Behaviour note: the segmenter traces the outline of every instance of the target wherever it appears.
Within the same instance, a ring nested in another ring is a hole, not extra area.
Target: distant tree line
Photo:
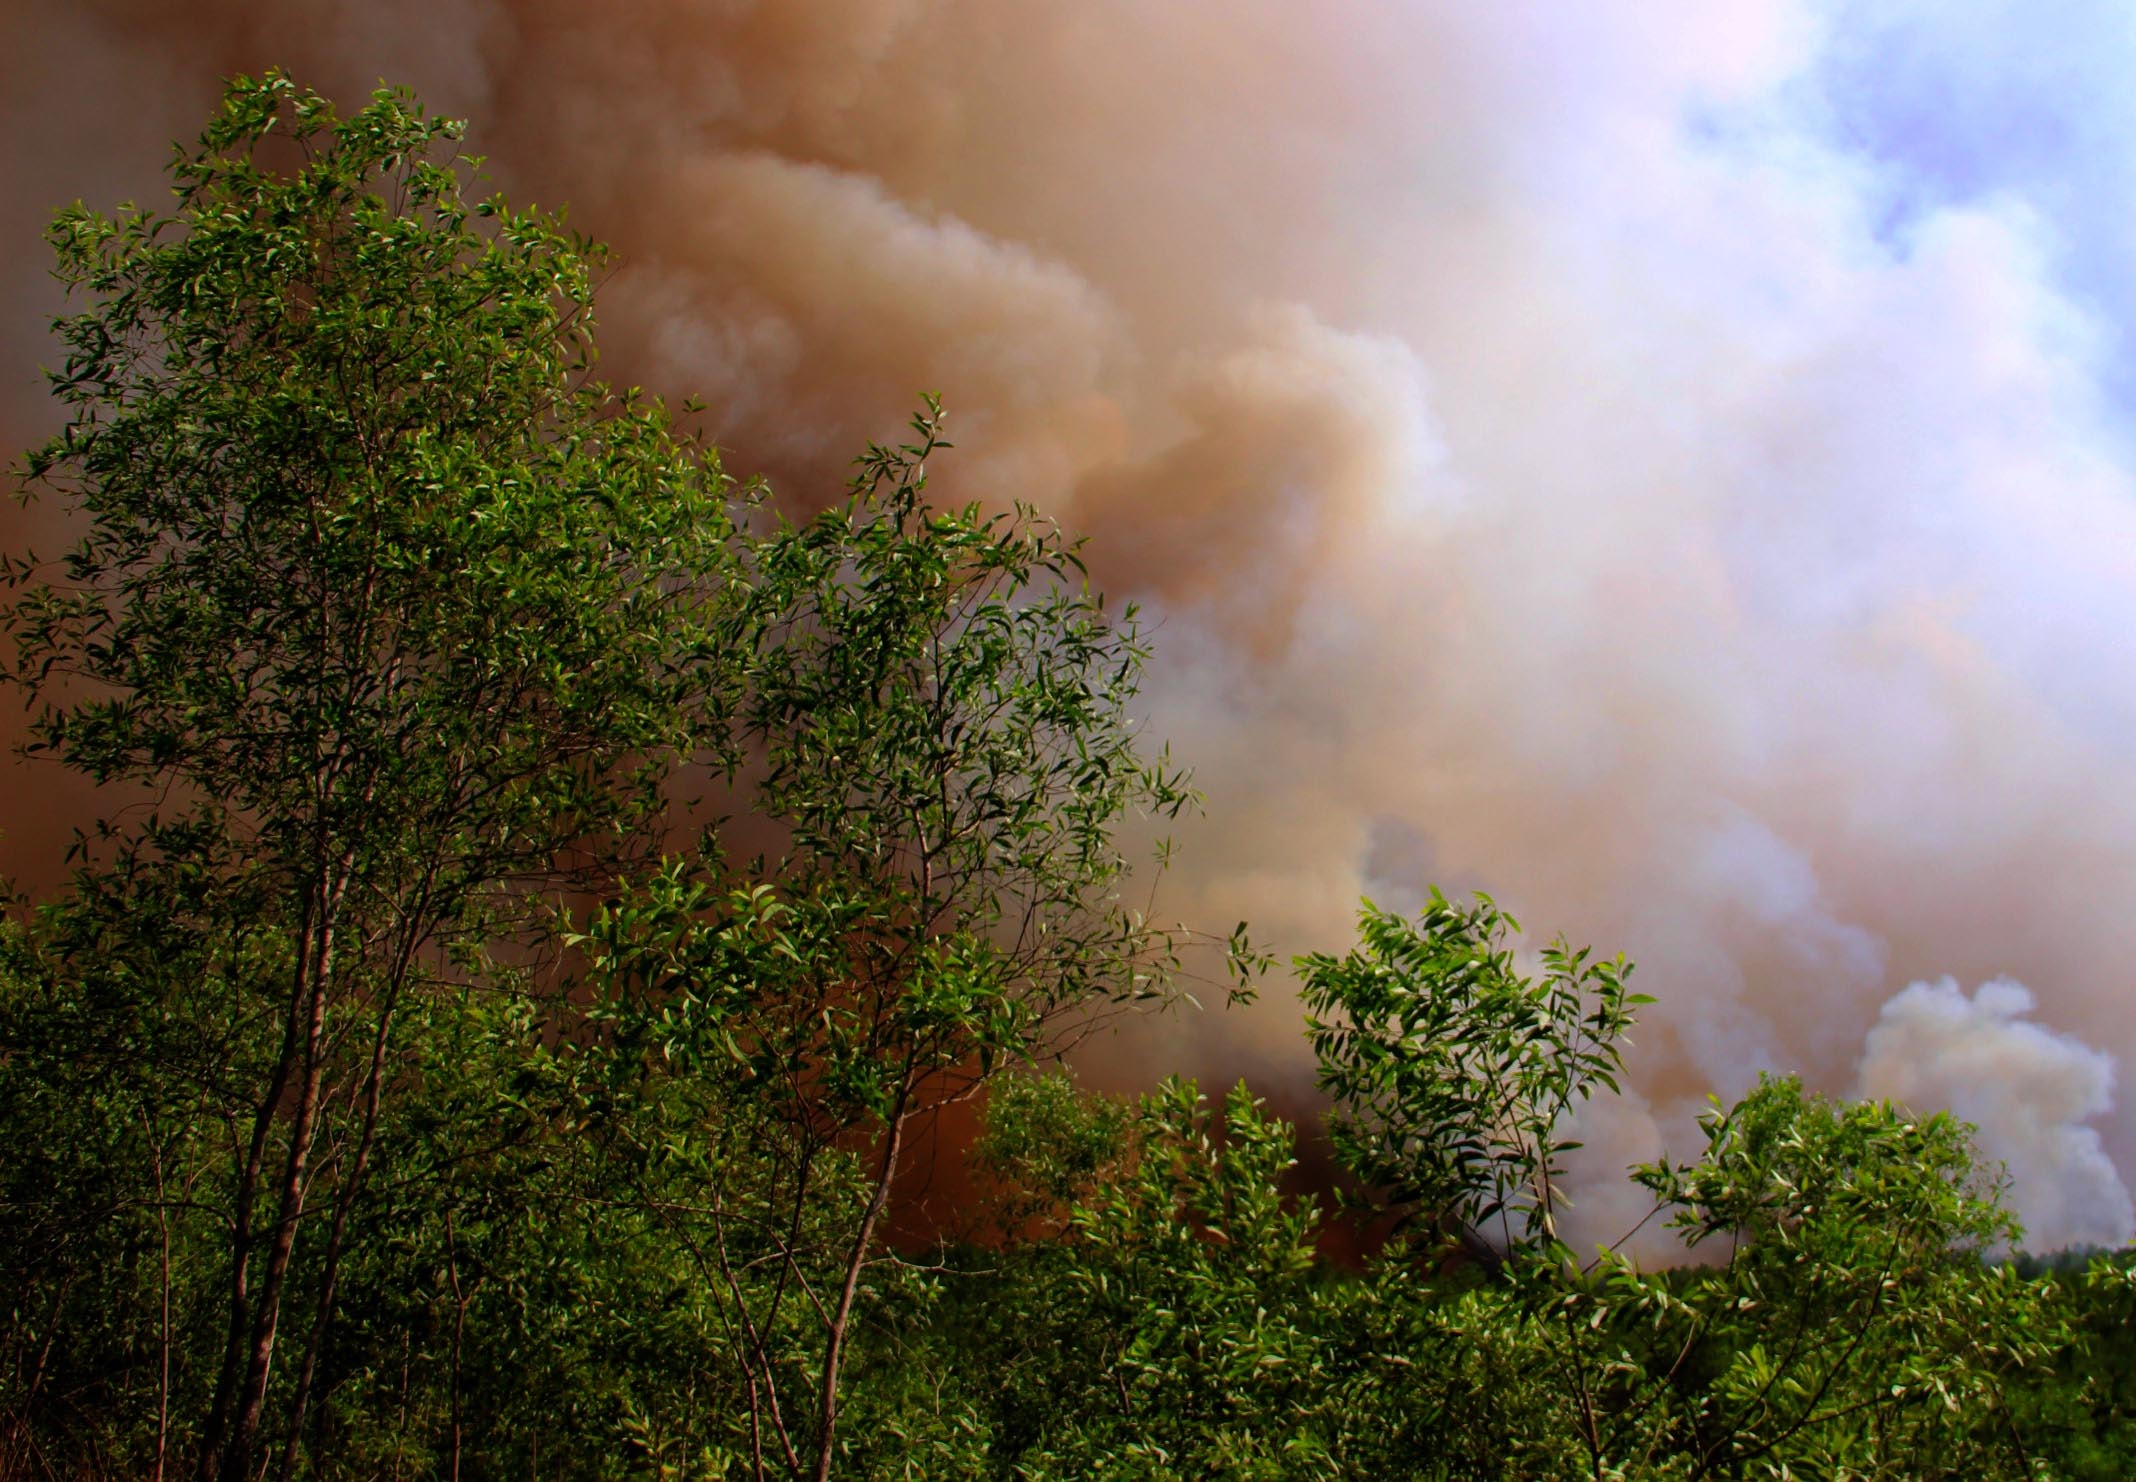
[[[31,714],[30,752],[105,783],[111,807],[75,844],[69,885],[0,925],[0,1475],[61,1478],[548,1478],[2123,1477],[2136,1474],[2136,1261],[2005,1262],[2021,1235],[1958,1122],[1768,1081],[1707,1117],[1701,1156],[1631,1171],[1692,1257],[1671,1271],[1567,1243],[1562,1182],[1573,1112],[1616,1088],[1635,1011],[1626,965],[1559,942],[1519,956],[1520,926],[1487,898],[1362,915],[1354,948],[1296,959],[1342,1193],[1330,1200],[1293,1190],[1294,1134],[1241,1085],[1216,1102],[1176,1078],[1137,1100],[1086,1094],[1056,1065],[1079,1035],[1208,980],[1241,997],[1272,963],[1248,938],[1159,926],[1140,903],[1161,866],[1121,840],[1197,805],[1184,772],[1142,740],[1134,715],[1145,637],[1089,587],[1076,543],[1036,513],[938,505],[925,472],[948,444],[931,400],[903,445],[867,449],[845,500],[801,523],[780,517],[655,399],[596,379],[590,309],[603,250],[539,211],[463,195],[458,127],[385,90],[352,116],[272,73],[234,81],[198,145],[174,156],[172,210],[62,211],[49,235],[73,305],[57,324],[64,431],[27,459],[25,489],[68,509],[77,543],[6,567],[4,679]],[[947,1233],[893,1239],[903,1176],[947,1107],[984,1108],[968,1158],[977,1192]],[[1323,1254],[1332,1221],[1378,1232],[1360,1262]]]

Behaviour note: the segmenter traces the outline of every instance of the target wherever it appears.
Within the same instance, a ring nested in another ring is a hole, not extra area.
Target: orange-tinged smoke
[[[1284,951],[1344,944],[1359,893],[1404,906],[1427,881],[1489,888],[1532,923],[1635,956],[1657,1005],[1635,1055],[1644,1092],[1590,1139],[1628,1157],[1686,1145],[1687,1102],[1776,1066],[1846,1091],[1884,1001],[1914,979],[2023,980],[2043,1022],[2125,1062],[2136,1042],[2124,1001],[2136,927],[2136,669],[2136,483],[2101,402],[2102,331],[2053,287],[2037,222],[1993,203],[1932,211],[1898,243],[1878,223],[1872,168],[1789,122],[1789,83],[1826,39],[1807,4],[1324,3],[965,0],[289,0],[285,3],[0,2],[10,58],[0,113],[0,442],[18,448],[53,422],[34,371],[53,300],[36,234],[54,205],[156,195],[168,139],[193,135],[226,73],[278,65],[348,102],[387,78],[474,122],[473,145],[509,194],[556,205],[620,253],[602,322],[611,376],[707,401],[709,425],[739,471],[764,471],[797,507],[827,499],[858,445],[896,432],[919,390],[945,392],[960,450],[941,476],[974,498],[1035,501],[1091,535],[1098,580],[1162,619],[1150,723],[1199,768],[1210,816],[1183,834],[1165,910],[1219,928],[1243,916]],[[1297,1083],[1306,1073],[1292,998],[1278,990],[1253,1010],[1152,1027],[1096,1048],[1091,1070],[1122,1082],[1168,1067]],[[58,824],[85,800],[14,768],[0,870],[49,881]],[[1981,1116],[2098,1119],[2108,1091],[2040,1112],[2020,1076]],[[2108,1196],[2036,1198],[2045,1244],[2063,1208],[2127,1209]],[[2104,1114],[2105,1150],[2136,1157],[2136,1122]],[[1891,1072],[1888,1020],[1871,1081],[1938,1088]],[[2111,1182],[2103,1161],[2075,1159],[2069,1177]]]

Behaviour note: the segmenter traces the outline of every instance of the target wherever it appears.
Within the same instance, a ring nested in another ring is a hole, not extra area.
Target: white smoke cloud
[[[2028,1247],[2043,1250],[2081,1244],[2121,1247],[2136,1231],[2136,1206],[2089,1121],[2111,1110],[2114,1073],[2113,1057],[2028,1019],[2037,1005],[2030,989],[2002,978],[1983,983],[1970,998],[1953,979],[1914,983],[1887,1002],[1865,1042],[1857,1094],[1898,1102],[1922,1112],[1947,1109],[1976,1126],[1979,1151],[2007,1168],[2010,1202],[2024,1223]]]

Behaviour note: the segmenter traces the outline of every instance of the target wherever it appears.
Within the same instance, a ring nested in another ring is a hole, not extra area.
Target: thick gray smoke
[[[701,393],[737,468],[768,471],[799,504],[824,499],[861,441],[894,432],[920,389],[949,396],[960,493],[1036,500],[1092,534],[1099,579],[1163,618],[1151,724],[1199,767],[1210,818],[1184,834],[1166,911],[1222,927],[1244,915],[1283,950],[1343,944],[1359,892],[1401,904],[1427,881],[1490,887],[1531,922],[1634,956],[1658,1004],[1637,1052],[1647,1099],[1618,1141],[1635,1154],[1709,1088],[1732,1095],[1768,1066],[1841,1091],[1895,987],[1944,974],[2033,984],[2042,1021],[2124,1060],[2136,1046],[2120,965],[2136,950],[2136,473],[2114,401],[2111,325],[2058,278],[2054,229],[2010,191],[1906,190],[1820,88],[1835,57],[1859,71],[1853,9],[1811,0],[1575,6],[1447,0],[1094,0],[1059,6],[984,0],[296,0],[0,2],[9,51],[0,170],[0,437],[18,443],[49,423],[32,374],[49,300],[34,234],[49,206],[155,191],[166,139],[195,132],[222,72],[280,64],[348,100],[387,76],[466,116],[500,183],[618,244],[623,265],[603,304],[611,372],[670,394]],[[1212,1075],[1297,1076],[1303,1048],[1282,992],[1251,1012],[1144,1035],[1123,1075],[1181,1061]],[[2112,1154],[2136,1157],[2136,1123],[1990,1056],[1977,1074],[2005,1077],[1968,1103],[1991,1148],[2096,1119]],[[2017,1196],[2036,1228],[2128,1233],[2105,1159],[2069,1157]],[[35,875],[51,835],[16,801],[0,867]]]

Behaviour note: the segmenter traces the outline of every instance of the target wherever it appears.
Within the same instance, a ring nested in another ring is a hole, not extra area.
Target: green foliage
[[[1615,1093],[1622,1067],[1620,1045],[1636,1007],[1652,1000],[1627,991],[1628,963],[1596,960],[1560,939],[1542,951],[1539,977],[1518,972],[1510,940],[1520,926],[1485,896],[1459,908],[1435,891],[1414,923],[1364,903],[1357,947],[1340,959],[1317,953],[1298,959],[1309,1038],[1319,1064],[1318,1087],[1332,1097],[1331,1141],[1344,1166],[1389,1203],[1432,1222],[1493,1265],[1486,1232],[1497,1234],[1500,1250],[1537,1238],[1555,1240],[1563,1155],[1579,1146],[1562,1134],[1566,1115],[1599,1086]]]
[[[1032,1468],[1038,1475],[1271,1476],[1303,1474],[1320,1450],[1302,1403],[1315,1378],[1309,1322],[1318,1213],[1312,1202],[1286,1199],[1280,1184],[1293,1162],[1291,1128],[1265,1115],[1242,1083],[1233,1088],[1216,1118],[1191,1082],[1170,1080],[1143,1103],[1133,1167],[1100,1188],[1073,1215],[1074,1234],[1084,1249],[1071,1278],[1084,1309],[1079,1318],[1099,1340],[1080,1354],[1093,1421]]]
[[[1006,1082],[980,1146],[999,1180],[1023,1173],[1037,1202],[1067,1211],[1064,1226],[1042,1221],[1052,1238],[1011,1247],[961,1283],[969,1327],[956,1329],[959,1345],[980,1349],[990,1380],[981,1413],[994,1470],[1022,1477],[1272,1477],[1337,1475],[1320,1430],[1324,1389],[1317,1324],[1322,1276],[1314,1252],[1321,1214],[1311,1200],[1293,1200],[1281,1187],[1293,1163],[1293,1134],[1238,1085],[1215,1112],[1190,1081],[1170,1080],[1131,1111],[1117,1102],[1075,1098],[1064,1078]]]
[[[778,875],[793,895],[864,890],[878,902],[866,929],[893,958],[929,942],[928,964],[894,969],[906,983],[908,1027],[931,1066],[1022,1056],[1059,1014],[1098,998],[1127,1003],[1163,997],[1170,985],[1147,923],[1119,895],[1130,865],[1114,833],[1131,814],[1173,820],[1194,798],[1167,756],[1142,757],[1131,710],[1147,653],[1132,606],[1116,621],[1087,584],[1078,546],[1028,508],[997,516],[931,505],[925,494],[927,461],[946,449],[936,402],[913,420],[914,442],[866,452],[847,504],[797,528],[783,524],[745,543],[752,598],[730,640],[748,659],[747,731],[764,749],[759,812],[787,823],[792,839]],[[881,970],[856,961],[846,975],[871,977]]]
[[[187,1258],[209,1265],[227,1308],[222,1348],[177,1339],[214,1324],[203,1308],[159,1340],[159,1449],[199,1448],[202,1475],[253,1476],[273,1377],[292,1377],[290,1445],[309,1405],[348,1225],[378,1151],[381,1109],[409,1080],[396,1052],[429,998],[512,984],[540,894],[641,849],[677,761],[724,744],[716,617],[730,587],[729,487],[713,459],[671,433],[663,410],[590,380],[591,250],[543,215],[463,198],[445,150],[459,130],[386,91],[351,118],[274,74],[235,81],[198,147],[173,162],[175,211],[62,212],[51,234],[61,278],[84,306],[55,325],[67,355],[52,384],[72,420],[28,462],[29,487],[66,498],[86,533],[55,569],[29,562],[9,571],[10,677],[35,704],[32,751],[159,803],[106,821],[51,923],[53,980],[17,1039],[17,1069],[127,1097],[142,1141],[112,1151],[113,1207],[147,1199],[141,1181],[181,1177],[187,1203],[215,1211]],[[92,1008],[105,1023],[80,1030],[43,1021]],[[307,1277],[308,1319],[295,1318],[291,1282]],[[288,1326],[302,1338],[296,1360],[275,1362]],[[316,1263],[297,1237],[325,1227]]]
[[[1525,964],[1515,922],[1486,897],[1401,919],[1365,904],[1354,949],[1296,959],[1337,1162],[1369,1195],[1347,1228],[1297,1183],[1295,1133],[1240,1084],[1217,1106],[1177,1078],[1137,1101],[1085,1094],[1048,1065],[1124,1010],[1180,1001],[1191,935],[1134,907],[1124,827],[1191,807],[1185,776],[1136,729],[1144,637],[1088,587],[1077,544],[1033,512],[936,505],[925,479],[947,447],[932,399],[903,445],[868,449],[846,502],[800,524],[775,518],[649,400],[592,379],[591,287],[601,253],[545,215],[460,196],[454,126],[385,91],[348,119],[274,73],[236,82],[199,146],[176,155],[174,211],[62,212],[52,240],[77,310],[59,321],[66,431],[28,461],[31,488],[66,501],[82,538],[60,561],[8,568],[6,675],[33,709],[33,750],[112,786],[66,890],[0,927],[0,1474],[99,1477],[1391,1478],[2124,1477],[2136,1469],[2136,1278],[2127,1259],[2000,1261],[2021,1233],[1949,1115],[1829,1100],[1775,1078],[1708,1116],[1699,1159],[1632,1170],[1689,1261],[1663,1272],[1564,1242],[1566,1132],[1583,1101],[1616,1091],[1636,1008],[1626,965],[1556,941]],[[979,1191],[946,1240],[931,1237],[922,1155],[967,1159]],[[1221,943],[1237,996],[1268,963],[1240,927]],[[670,803],[710,779],[737,816],[714,827]],[[968,1151],[939,1129],[967,1101],[986,1110]]]
[[[2049,1289],[1982,1262],[1989,1247],[2016,1237],[2016,1224],[1976,1174],[1964,1127],[1944,1113],[1917,1119],[1885,1103],[1840,1104],[1804,1094],[1797,1081],[1766,1079],[1739,1104],[1706,1117],[1707,1150],[1696,1164],[1637,1169],[1693,1249],[1725,1240],[1726,1260],[1655,1277],[1610,1257],[1572,1281],[1529,1278],[1527,1309],[1555,1326],[1553,1348],[1580,1402],[1576,1425],[1595,1457],[1692,1475],[2026,1476],[2030,1455],[2008,1427],[2005,1391],[2012,1375],[2042,1361],[2069,1342],[2048,1301]]]
[[[1032,1229],[1054,1236],[1069,1227],[1075,1206],[1092,1196],[1100,1180],[1114,1174],[1128,1151],[1132,1110],[1124,1101],[1081,1093],[1066,1072],[1004,1076],[990,1086],[984,1124],[969,1153],[971,1166],[987,1187],[987,1213],[999,1230],[1020,1237]]]
[[[2080,1482],[2104,1482],[2136,1475],[2136,1255],[2093,1251],[2073,1269],[2055,1270],[2046,1294],[2050,1318],[2064,1325],[2070,1340],[2046,1362],[2011,1377],[2004,1394],[2011,1430],[2026,1450],[2042,1459],[2047,1474]]]
[[[42,697],[37,747],[94,776],[173,786],[290,872],[309,868],[322,834],[352,840],[351,894],[393,891],[437,832],[458,850],[540,867],[568,829],[610,827],[619,771],[694,744],[705,674],[689,663],[706,630],[695,610],[724,566],[727,487],[715,464],[671,436],[662,410],[589,382],[591,249],[539,214],[462,201],[454,173],[431,156],[459,132],[390,92],[344,123],[319,99],[276,76],[233,84],[222,114],[174,168],[176,213],[63,211],[51,235],[61,279],[91,306],[56,323],[68,353],[53,386],[75,415],[63,434],[29,459],[31,484],[66,495],[89,525],[55,583],[23,570],[7,620],[17,647],[12,676]],[[287,176],[259,162],[277,144],[302,160]]]
[[[1086,585],[1076,547],[1026,509],[999,517],[927,502],[925,464],[943,450],[940,408],[930,401],[909,444],[867,452],[846,503],[808,522],[739,534],[739,561],[748,594],[722,633],[725,649],[741,657],[740,731],[756,756],[750,813],[782,829],[782,852],[736,865],[709,837],[698,852],[631,881],[576,937],[601,992],[602,1052],[642,1080],[632,1092],[727,1149],[693,1174],[705,1228],[677,1237],[721,1253],[721,1278],[743,1346],[751,1443],[824,1475],[836,1448],[841,1375],[856,1311],[879,1299],[880,1229],[915,1119],[972,1094],[995,1070],[1054,1050],[1065,1016],[1166,1000],[1182,936],[1155,928],[1121,897],[1129,866],[1114,833],[1131,813],[1171,819],[1192,801],[1182,773],[1140,755],[1129,708],[1145,654],[1131,610],[1117,623]],[[834,1201],[822,1175],[863,1165],[864,1198]],[[820,1354],[770,1341],[792,1324],[820,1327]],[[785,1234],[730,1260],[735,1224]],[[806,1245],[797,1232],[820,1214],[825,1238]],[[775,1272],[755,1290],[740,1271]]]

